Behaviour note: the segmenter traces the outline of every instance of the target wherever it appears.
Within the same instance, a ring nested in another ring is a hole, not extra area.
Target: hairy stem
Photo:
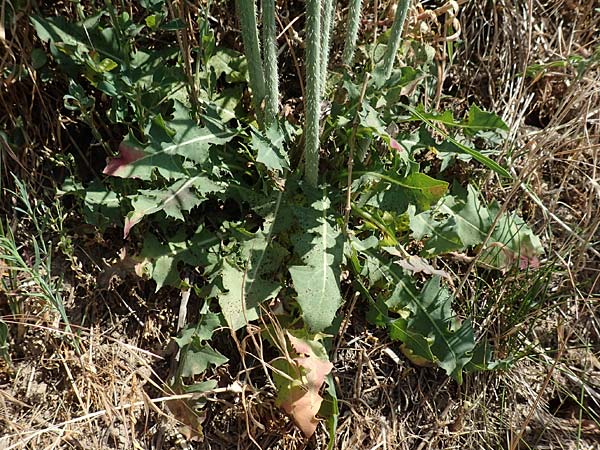
[[[331,33],[333,26],[333,20],[335,9],[335,0],[324,0],[323,11],[321,19],[321,29],[322,33],[321,40],[321,77],[323,90],[325,89],[327,76],[327,70],[329,59]]]
[[[362,6],[362,0],[350,0],[350,5],[348,13],[347,30],[342,58],[343,63],[346,65],[351,66],[353,61],[359,26],[361,18]]]
[[[383,72],[386,80],[391,74],[396,57],[401,41],[404,24],[410,4],[410,0],[399,0],[395,16],[390,35],[390,37],[384,58]]]
[[[321,79],[321,54],[320,50],[321,32],[321,9],[319,0],[307,0],[306,33],[306,88],[305,111],[305,179],[309,184],[316,187],[318,183],[320,141],[319,143],[320,125]]]
[[[279,96],[276,38],[275,11],[275,0],[263,0],[262,6],[263,16],[263,39],[264,61],[265,85],[266,89],[265,96],[265,113],[264,118],[266,126],[274,123],[278,114]]]
[[[252,90],[252,99],[258,122],[262,125],[263,119],[262,102],[265,96],[265,89],[264,74],[258,35],[258,31],[256,19],[256,6],[254,0],[237,0],[238,10],[238,14],[240,21],[244,51],[248,62],[250,87]]]

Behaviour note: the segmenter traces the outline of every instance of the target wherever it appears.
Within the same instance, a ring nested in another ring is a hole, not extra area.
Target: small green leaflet
[[[210,365],[219,366],[227,362],[228,358],[212,348],[209,344],[199,344],[197,340],[194,340],[187,350],[180,367],[181,375],[183,377],[190,377],[204,372]]]
[[[326,418],[327,425],[327,429],[329,433],[329,442],[326,450],[331,450],[334,448],[336,441],[336,434],[339,416],[339,404],[334,379],[331,372],[325,378],[326,387],[325,388],[325,395],[319,411],[319,416]]]
[[[213,108],[219,118],[225,123],[236,118],[241,114],[240,110],[240,106],[243,95],[242,85],[238,85],[233,87],[224,89],[219,94],[214,96],[209,100],[207,100],[210,108]]]
[[[0,320],[0,357],[4,359],[4,361],[10,364],[10,355],[8,352],[8,327],[4,321]]]
[[[223,74],[225,74],[225,78],[228,83],[234,83],[245,82],[248,77],[248,69],[246,59],[244,56],[235,50],[223,47],[218,47],[215,52],[215,53],[208,61],[207,66],[213,70],[217,79]]]
[[[190,344],[193,339],[197,339],[201,342],[210,340],[215,329],[217,329],[220,325],[219,315],[211,312],[206,313],[201,315],[199,322],[195,325],[190,325],[181,331],[180,336],[174,339],[180,348]]]
[[[113,40],[112,28],[107,28],[100,32],[98,25],[100,21],[89,20],[84,22],[72,23],[67,22],[63,17],[44,17],[32,15],[30,19],[40,39],[55,45],[65,46],[70,50],[77,53],[79,57],[86,53],[91,53],[93,50],[123,65],[126,59],[119,51],[119,47]]]
[[[412,283],[403,279],[399,280],[391,297],[385,302],[389,309],[393,311],[409,310],[410,314],[406,319],[402,317],[392,322],[389,326],[391,338],[401,339],[412,353],[435,363],[442,368],[460,384],[463,380],[462,373],[465,366],[471,361],[475,347],[475,341],[471,323],[465,320],[462,324],[454,317],[451,306],[453,298],[448,289],[440,284],[440,278],[436,275],[426,283],[420,295]]]
[[[298,294],[297,300],[302,310],[303,319],[312,331],[322,331],[331,325],[342,300],[339,288],[339,268],[341,263],[343,248],[343,237],[339,229],[327,214],[330,203],[328,197],[324,198],[313,203],[312,207],[299,212],[303,217],[306,226],[304,233],[293,236],[295,251],[305,264],[289,267],[295,290]]]
[[[180,220],[184,220],[183,212],[188,211],[202,203],[206,194],[217,192],[221,192],[225,189],[223,184],[217,183],[201,175],[179,180],[166,189],[148,190],[140,190],[137,195],[130,196],[134,210],[127,215],[124,228],[124,237],[127,237],[132,227],[141,221],[143,217],[160,211],[164,211],[168,217],[172,217]]]
[[[189,159],[199,164],[205,163],[209,157],[209,150],[211,146],[218,145],[222,145],[231,140],[236,135],[233,131],[226,128],[219,123],[214,119],[204,116],[204,127],[198,127],[195,122],[188,118],[177,117],[168,123],[177,133],[171,142],[162,143],[159,147],[155,147],[156,152],[163,152],[170,155],[179,155]]]
[[[284,136],[280,131],[277,124],[271,124],[264,133],[257,130],[252,130],[252,146],[257,152],[257,161],[265,165],[269,170],[276,171],[282,171],[289,168],[289,163],[287,153],[284,148]]]
[[[209,312],[202,315],[198,324],[194,326],[189,326],[183,330],[180,337],[174,339],[182,351],[181,356],[180,365],[178,369],[180,377],[189,377],[200,374],[206,370],[211,365],[219,366],[227,362],[228,359],[205,342],[210,340],[215,329],[220,326],[220,320],[218,315],[214,313]]]
[[[472,105],[469,110],[467,122],[463,126],[466,134],[470,136],[476,135],[479,131],[498,130],[508,131],[509,129],[506,123],[499,117],[496,114],[484,111],[479,108],[475,105]]]
[[[147,233],[144,239],[144,245],[140,256],[144,261],[138,266],[137,271],[146,274],[156,282],[156,291],[166,284],[177,286],[181,283],[177,267],[179,262],[182,261],[191,266],[198,266],[204,261],[207,250],[214,246],[219,244],[220,240],[211,233],[205,230],[198,230],[191,239],[187,239],[180,234],[172,237],[169,242],[162,244],[153,234]]]
[[[226,261],[223,266],[222,281],[225,292],[219,296],[219,303],[227,323],[234,330],[241,328],[249,322],[258,318],[258,304],[275,297],[281,288],[281,284],[270,280],[278,279],[281,268],[288,253],[286,249],[276,242],[272,241],[272,232],[278,212],[266,216],[262,230],[255,233],[253,237],[241,243],[240,248],[240,256],[245,266],[245,271]]]
[[[471,105],[466,121],[459,121],[455,120],[450,109],[440,113],[427,113],[421,104],[415,108],[407,108],[412,114],[411,120],[418,121],[431,121],[441,123],[447,126],[460,128],[464,129],[466,134],[473,136],[479,131],[498,130],[508,131],[508,127],[504,121],[494,113],[484,111],[475,105]]]
[[[401,317],[390,321],[387,323],[389,334],[391,339],[403,342],[410,354],[406,356],[421,358],[426,361],[434,363],[438,361],[438,358],[433,353],[431,347],[435,340],[432,338],[414,331],[409,326],[409,320]]]
[[[466,372],[488,371],[495,370],[506,370],[510,368],[518,358],[516,355],[511,355],[504,359],[496,359],[494,353],[492,345],[486,340],[482,340],[476,344],[472,359],[464,368]]]
[[[97,226],[102,229],[109,225],[119,224],[122,218],[121,207],[121,197],[114,192],[107,190],[100,181],[96,180],[85,189],[84,204],[83,210],[85,221],[90,224]]]

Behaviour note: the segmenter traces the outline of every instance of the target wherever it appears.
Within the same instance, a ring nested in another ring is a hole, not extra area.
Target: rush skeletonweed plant
[[[140,2],[144,18],[139,24],[126,12],[113,10],[73,23],[59,17],[31,17],[39,38],[49,46],[52,63],[41,69],[65,74],[71,81],[64,105],[93,129],[97,115],[126,131],[117,152],[111,155],[101,177],[84,186],[74,175],[62,192],[79,200],[85,219],[102,231],[120,226],[124,238],[140,243],[135,260],[137,274],[154,281],[156,290],[169,286],[190,291],[200,299],[199,320],[188,324],[174,339],[180,349],[179,367],[169,383],[178,392],[196,392],[214,388],[210,370],[229,361],[225,353],[236,351],[219,345],[215,336],[227,329],[240,337],[253,326],[278,355],[270,364],[279,404],[308,437],[325,417],[333,446],[339,406],[329,354],[341,322],[339,312],[347,297],[358,295],[369,324],[386,329],[412,362],[435,364],[461,384],[466,372],[501,367],[486,336],[453,308],[462,300],[450,273],[437,267],[445,255],[461,254],[493,273],[534,269],[542,252],[540,241],[523,220],[494,201],[486,202],[475,185],[453,178],[453,167],[469,167],[474,181],[492,170],[499,178],[511,177],[495,156],[508,127],[499,117],[473,105],[466,111],[431,111],[426,100],[437,83],[436,48],[403,36],[411,5],[409,0],[399,0],[391,29],[374,40],[359,41],[362,1],[350,1],[345,38],[332,40],[337,9],[333,0],[306,0],[303,67],[306,96],[297,115],[302,121],[284,119],[280,114],[277,11],[275,0],[261,2],[260,24],[254,0],[236,0],[244,54],[218,45],[206,11],[198,11],[201,46],[193,50],[192,73],[179,46],[147,44],[176,38],[175,33],[192,33],[191,27],[172,14],[165,1]],[[97,109],[98,92],[109,99],[108,111]],[[332,42],[344,41],[340,67]],[[249,87],[253,114],[244,109],[244,93]]]

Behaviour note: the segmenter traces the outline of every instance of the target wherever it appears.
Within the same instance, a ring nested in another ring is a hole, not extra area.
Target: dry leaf
[[[287,336],[295,352],[298,356],[293,358],[287,374],[292,380],[280,377],[278,401],[280,405],[294,420],[297,425],[307,437],[313,436],[318,424],[317,414],[324,399],[318,394],[325,381],[325,377],[332,371],[333,364],[327,360],[326,353],[318,354],[323,345],[316,341],[310,341],[298,338],[288,332]]]
[[[396,261],[396,263],[409,272],[414,273],[422,272],[426,274],[433,275],[437,275],[441,277],[449,280],[451,279],[450,275],[446,272],[442,270],[436,269],[431,265],[424,258],[414,255],[409,255],[408,258],[401,259]]]

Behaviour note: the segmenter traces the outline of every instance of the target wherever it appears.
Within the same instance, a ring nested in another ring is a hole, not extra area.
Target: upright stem
[[[399,0],[395,16],[390,35],[390,40],[388,44],[384,58],[383,72],[386,80],[388,79],[391,74],[396,56],[400,45],[404,24],[410,4],[410,0]]]
[[[266,86],[265,99],[265,125],[268,126],[275,122],[278,112],[279,99],[278,78],[275,16],[275,0],[263,0],[262,4],[263,18],[263,38],[265,84]]]
[[[306,88],[305,111],[305,180],[312,186],[316,187],[318,183],[320,141],[319,143],[320,125],[321,79],[321,54],[320,50],[321,34],[321,9],[319,0],[307,0],[306,33]]]
[[[351,202],[352,196],[352,174],[354,162],[354,155],[356,147],[356,135],[360,120],[361,107],[363,102],[370,77],[369,71],[367,72],[364,79],[361,90],[357,108],[354,116],[351,137],[350,136],[349,147],[348,171],[347,180],[346,205],[344,216],[344,226],[343,230],[347,235],[348,231],[349,216],[352,208]]]
[[[345,65],[351,66],[353,61],[359,26],[361,18],[362,6],[362,0],[350,0],[350,7],[348,13],[347,31],[346,35],[344,48],[342,56],[342,60]]]
[[[333,20],[335,8],[335,0],[324,0],[323,11],[321,23],[322,36],[321,37],[321,77],[323,90],[326,86],[326,85],[329,56],[331,33],[333,26]]]
[[[130,41],[124,35],[117,16],[117,12],[113,4],[112,0],[104,0],[105,7],[108,12],[110,17],[111,23],[116,33],[117,37],[116,42],[122,53],[127,63],[129,64],[130,50]]]
[[[256,20],[256,6],[254,0],[237,0],[244,51],[248,62],[250,85],[253,92],[252,98],[258,122],[262,125],[263,119],[262,102],[265,96],[265,87],[264,74],[258,35],[258,30]]]

